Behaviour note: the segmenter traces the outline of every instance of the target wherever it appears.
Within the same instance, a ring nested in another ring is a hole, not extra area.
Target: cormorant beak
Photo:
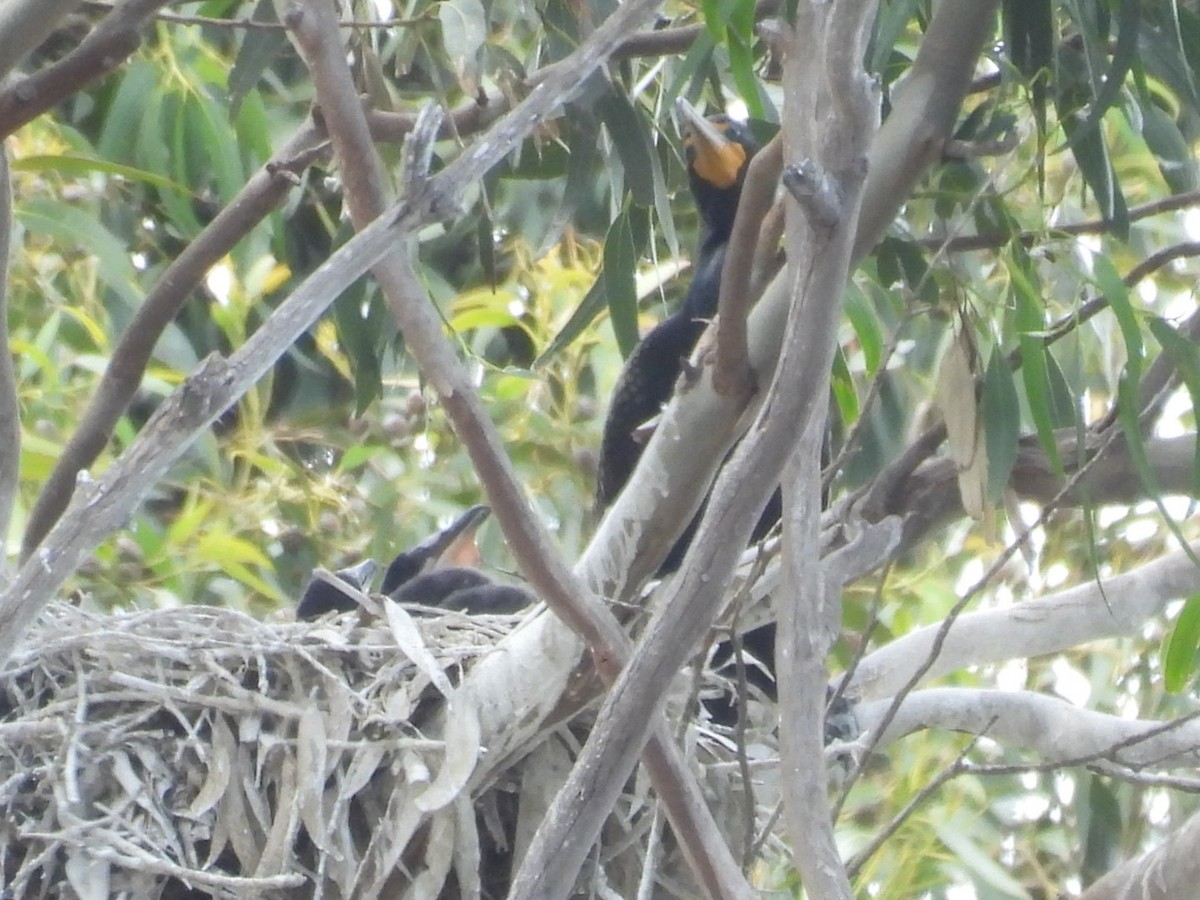
[[[421,568],[425,571],[451,565],[474,567],[480,563],[480,556],[474,539],[478,529],[491,513],[490,507],[481,504],[471,507],[449,526],[420,544],[409,553],[427,560]]]
[[[703,116],[682,96],[676,99],[676,111],[690,167],[700,179],[718,188],[725,189],[732,187],[736,183],[747,158],[746,149],[738,142],[727,137],[721,125]]]

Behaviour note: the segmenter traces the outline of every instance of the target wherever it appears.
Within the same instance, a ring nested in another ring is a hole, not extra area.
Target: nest
[[[477,748],[430,740],[421,732],[466,666],[496,645],[521,617],[464,615],[412,616],[394,605],[385,622],[350,614],[313,624],[263,622],[233,611],[199,606],[105,616],[56,602],[43,614],[0,681],[0,868],[7,897],[153,898],[248,897],[504,896],[514,854],[557,785],[546,773],[566,768],[586,731],[562,725],[522,763],[538,775],[532,784],[516,767],[484,785],[467,784]],[[631,784],[588,877],[596,889],[584,893],[628,895],[649,855],[643,838],[657,826],[644,784]],[[717,802],[743,803],[730,756],[704,751]],[[664,866],[660,884],[673,880]]]

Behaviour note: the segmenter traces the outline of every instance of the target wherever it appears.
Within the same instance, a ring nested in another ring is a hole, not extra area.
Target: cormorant
[[[479,561],[474,534],[492,512],[487,505],[477,505],[468,510],[447,528],[411,550],[398,555],[387,568],[381,591],[394,600],[471,613],[505,614],[517,612],[534,602],[534,597],[527,590],[516,586],[496,583],[474,567]]]
[[[296,614],[298,619],[309,620],[331,611],[347,611],[355,608],[357,604],[350,596],[342,591],[334,584],[323,579],[314,577],[307,586],[297,607]],[[367,559],[354,566],[338,570],[335,574],[337,578],[360,591],[367,591],[377,569],[376,561]]]
[[[474,540],[476,531],[491,512],[489,506],[477,505],[467,510],[450,525],[410,549],[397,554],[385,572],[381,592],[395,601],[470,613],[504,614],[516,612],[534,602],[532,594],[520,587],[496,583],[474,567],[480,561]],[[343,611],[355,608],[355,601],[328,582],[315,578],[307,588],[297,609],[297,618],[311,619],[334,610]],[[337,576],[361,590],[367,589],[376,567],[374,561],[368,560],[355,567],[338,571]]]
[[[682,97],[677,103],[681,121],[690,186],[700,217],[700,239],[693,266],[693,276],[679,310],[662,321],[643,337],[626,362],[613,395],[604,428],[598,469],[596,504],[598,513],[610,506],[625,485],[645,448],[634,433],[642,424],[656,416],[671,397],[684,363],[717,310],[722,270],[748,163],[759,147],[746,126],[723,115],[704,118]],[[747,659],[747,679],[773,699],[775,695],[774,670],[775,625],[771,623],[747,632],[742,638],[743,650],[761,662],[767,672]],[[699,513],[672,547],[659,570],[660,576],[678,569],[699,523]],[[782,498],[777,490],[756,526],[753,541],[763,538],[780,519]],[[716,720],[726,725],[736,721],[735,698],[715,698],[704,703]],[[725,641],[717,649],[714,663],[719,669],[731,660],[732,647]]]
[[[598,470],[596,504],[598,513],[607,508],[621,491],[641,456],[643,446],[635,437],[635,430],[658,414],[672,394],[684,360],[689,357],[708,322],[716,313],[722,268],[748,161],[758,147],[746,126],[721,115],[705,119],[682,97],[678,102],[690,183],[700,216],[700,241],[692,267],[693,277],[680,308],[657,325],[640,340],[625,365],[613,394],[604,428]]]

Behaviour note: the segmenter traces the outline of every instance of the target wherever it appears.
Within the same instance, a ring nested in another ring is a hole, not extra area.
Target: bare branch
[[[904,700],[882,736],[882,743],[891,743],[920,729],[938,729],[981,734],[1006,747],[1027,749],[1038,755],[1040,769],[1080,766],[1099,761],[1109,761],[1125,767],[1185,767],[1192,770],[1200,761],[1200,719],[1194,718],[1168,723],[1140,720],[1080,708],[1060,698],[1028,691],[1007,691],[965,688],[934,688],[910,693]],[[872,731],[879,727],[889,700],[880,700],[859,704],[854,711],[862,728]]]
[[[751,288],[751,280],[754,273],[755,251],[760,235],[760,226],[768,216],[772,206],[782,164],[782,137],[777,135],[749,163],[722,269],[716,330],[716,354],[713,385],[718,394],[746,398],[756,389],[758,380],[750,365],[747,329],[747,319],[755,298]]]
[[[284,302],[249,340],[224,363],[213,356],[162,405],[140,435],[96,483],[75,494],[72,504],[38,551],[25,560],[14,581],[0,598],[0,662],[8,658],[28,623],[94,545],[121,525],[144,495],[199,432],[241,396],[303,332],[310,328],[333,300],[403,238],[429,222],[438,221],[457,208],[467,186],[510,153],[538,122],[557,111],[577,90],[581,71],[590,71],[602,57],[594,35],[572,55],[577,67],[557,70],[493,127],[487,139],[477,142],[429,181],[421,196],[399,204],[340,249]]]
[[[79,473],[88,468],[106,447],[117,424],[140,385],[152,351],[164,329],[173,321],[186,301],[200,285],[209,269],[229,253],[244,236],[282,205],[308,166],[327,160],[331,151],[321,129],[306,125],[281,148],[168,266],[142,303],[114,349],[97,390],[39,494],[30,515],[22,545],[22,559],[27,559],[60,517],[69,502]],[[452,111],[442,134],[471,134],[489,125],[508,109],[508,103],[501,97],[486,97],[486,102],[468,101]],[[373,112],[367,113],[374,139],[399,142],[414,129],[417,114]]]
[[[874,247],[921,176],[940,158],[944,142],[949,138],[964,96],[969,87],[980,50],[991,33],[997,1],[981,3],[951,2],[940,5],[925,33],[912,68],[892,98],[892,109],[872,150],[871,162],[854,259],[860,259]]]
[[[140,44],[140,31],[154,14],[168,0],[127,0],[102,21],[77,47],[61,60],[41,71],[18,79],[0,93],[0,137],[5,137],[78,91],[85,85],[116,69]]]
[[[1127,573],[1100,578],[1041,598],[1026,601],[1009,608],[961,614],[949,630],[935,662],[924,674],[925,679],[934,679],[967,666],[1050,654],[1096,639],[1134,635],[1148,618],[1161,614],[1167,603],[1200,590],[1200,573],[1184,550],[1178,549]],[[847,691],[852,695],[868,698],[894,695],[928,657],[940,626],[932,625],[910,633],[864,657]]]
[[[611,682],[630,653],[630,642],[609,610],[593,595],[587,592],[569,571],[522,489],[494,426],[464,366],[458,360],[430,300],[425,295],[405,253],[381,258],[374,270],[408,346],[427,380],[432,384],[474,464],[521,571],[555,613],[588,641],[601,675]],[[389,191],[380,158],[374,148],[337,35],[336,20],[331,9],[320,0],[290,6],[286,18],[309,68],[341,165],[350,213],[357,227],[365,227],[383,208]],[[648,771],[700,883],[711,897],[751,897],[751,893],[676,745],[670,739],[665,722],[659,722],[645,756]],[[651,3],[628,4],[596,31],[589,42],[609,52],[622,31],[651,10]],[[406,176],[409,191],[420,196],[428,157],[410,143]],[[577,867],[563,866],[559,875],[547,879],[539,896],[566,896],[574,884]],[[575,63],[578,78],[589,70]]]

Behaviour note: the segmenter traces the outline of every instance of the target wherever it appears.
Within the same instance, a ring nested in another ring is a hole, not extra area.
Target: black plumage
[[[598,512],[607,508],[625,486],[645,447],[634,435],[639,426],[656,416],[671,397],[684,363],[717,310],[722,271],[748,163],[758,147],[748,129],[724,116],[702,119],[686,101],[680,107],[691,190],[700,217],[701,235],[693,267],[693,276],[680,309],[647,333],[626,362],[613,395],[602,438],[596,497]],[[775,625],[771,623],[747,632],[742,638],[743,649],[752,659],[746,669],[748,681],[773,700],[775,693],[774,675]],[[678,569],[698,525],[702,509],[670,550],[658,572],[665,574]],[[752,540],[760,540],[776,525],[781,513],[781,494],[776,490],[755,529]],[[736,697],[717,697],[705,702],[714,720],[728,725],[736,720]],[[732,664],[732,644],[723,641],[715,650],[714,666],[725,669]]]
[[[672,394],[683,364],[717,310],[721,273],[747,165],[757,146],[747,127],[722,115],[704,119],[685,100],[679,104],[691,189],[700,217],[700,240],[693,264],[693,276],[680,308],[645,335],[627,360],[613,394],[603,433],[598,470],[596,501],[598,512],[607,508],[621,491],[641,456],[643,446],[634,434],[639,427],[658,414]]]
[[[397,554],[385,572],[381,592],[397,602],[471,613],[509,614],[517,612],[534,602],[533,594],[517,586],[496,583],[473,566],[480,562],[474,540],[477,529],[490,514],[490,507],[479,505],[468,509],[450,525],[410,549]],[[315,577],[307,587],[296,612],[299,619],[313,619],[327,612],[355,609],[355,601],[335,585]],[[376,569],[375,562],[368,560],[355,567],[339,571],[336,576],[359,590],[367,590]]]
[[[495,583],[479,570],[456,566],[427,573],[399,586],[389,596],[397,602],[430,606],[449,611],[458,611],[474,614],[511,614],[519,612],[534,602],[533,594],[519,586]]]
[[[426,573],[445,566],[459,564],[473,566],[478,563],[478,554],[474,541],[476,532],[492,511],[485,505],[477,505],[470,508],[449,525],[412,548],[396,555],[386,570],[380,592],[390,596],[401,586]]]
[[[335,584],[322,578],[314,577],[307,586],[297,607],[296,614],[298,619],[311,620],[331,611],[350,611],[358,606],[354,599]],[[372,560],[368,559],[354,566],[338,570],[335,574],[336,578],[358,591],[368,591],[378,565]]]

